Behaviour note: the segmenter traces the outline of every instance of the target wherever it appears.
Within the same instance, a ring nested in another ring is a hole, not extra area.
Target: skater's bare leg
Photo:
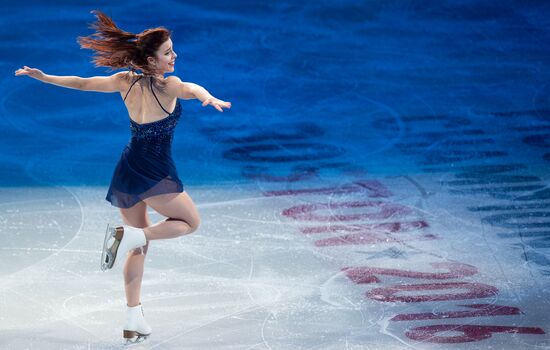
[[[131,307],[139,305],[140,301],[141,286],[144,268],[144,263],[149,243],[149,241],[142,249],[135,249],[129,253],[128,253],[123,270],[124,276],[127,305]],[[130,208],[120,208],[124,224],[140,228],[145,228],[151,224],[147,215],[147,205],[143,202],[139,202],[139,203]]]
[[[129,253],[124,266],[124,270],[125,292],[127,301],[127,305],[131,307],[139,305],[140,301],[141,289],[144,267],[144,263],[149,243],[143,247],[143,255],[139,249],[135,249],[133,252]]]
[[[143,247],[143,255],[141,249],[135,249],[128,254],[124,267],[125,290],[127,303],[129,307],[139,305],[145,258],[149,244],[149,240],[173,238],[194,232],[198,227],[200,223],[200,218],[197,210],[191,199],[186,192],[181,193],[172,193],[154,196],[148,198],[130,208],[120,208],[120,210],[124,223],[131,226],[144,229],[147,241],[147,245]],[[160,214],[168,218],[153,225],[152,225],[147,214],[147,206],[151,206],[156,211]]]
[[[200,217],[196,207],[192,200],[186,192],[180,193],[170,193],[154,196],[144,199],[147,204],[157,212],[162,215],[168,218],[153,225],[146,227],[144,230],[147,240],[166,239],[174,238],[194,232],[198,227],[200,223]]]

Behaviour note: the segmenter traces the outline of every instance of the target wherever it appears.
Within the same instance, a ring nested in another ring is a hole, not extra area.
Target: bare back
[[[130,117],[135,122],[141,124],[153,122],[163,119],[173,112],[176,106],[177,98],[175,94],[172,94],[171,84],[168,82],[164,93],[153,86],[150,78],[130,72],[130,81],[124,80],[124,88],[121,92]]]

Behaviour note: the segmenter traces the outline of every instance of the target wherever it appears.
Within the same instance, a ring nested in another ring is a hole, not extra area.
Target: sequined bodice
[[[163,135],[168,135],[173,133],[173,130],[176,126],[178,121],[181,114],[181,105],[178,99],[174,111],[167,116],[162,119],[155,121],[147,123],[137,123],[130,118],[130,128],[132,133],[132,137],[139,138],[146,138],[150,139],[157,138]]]
[[[156,121],[140,124],[130,119],[130,127],[132,135],[129,146],[133,152],[137,152],[145,156],[162,157],[171,155],[171,146],[173,138],[173,133],[181,114],[181,106],[179,101],[177,101],[174,111],[164,118]]]
[[[162,119],[156,121],[145,123],[137,123],[130,118],[130,127],[132,135],[128,148],[131,152],[137,152],[141,155],[146,157],[151,156],[156,157],[171,156],[171,145],[173,137],[173,132],[180,117],[182,108],[179,100],[176,100],[176,104],[173,113],[169,112],[163,107],[155,93],[153,87],[153,77],[150,77],[150,84],[151,91],[160,106],[168,115]],[[140,75],[131,85],[123,100],[125,100],[132,87],[145,76]]]

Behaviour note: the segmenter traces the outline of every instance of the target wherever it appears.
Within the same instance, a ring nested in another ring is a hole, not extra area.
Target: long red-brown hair
[[[126,68],[132,71],[141,70],[145,76],[153,76],[154,72],[149,65],[147,57],[155,57],[155,53],[164,42],[170,38],[171,32],[163,26],[145,30],[137,35],[120,29],[109,16],[98,10],[94,10],[90,12],[95,14],[97,18],[97,22],[91,24],[90,28],[95,30],[95,33],[85,37],[79,36],[76,40],[82,48],[94,50],[94,55],[92,62],[97,67],[103,66],[111,68],[111,71],[122,68]],[[161,90],[165,87],[166,83],[157,79],[154,79]]]

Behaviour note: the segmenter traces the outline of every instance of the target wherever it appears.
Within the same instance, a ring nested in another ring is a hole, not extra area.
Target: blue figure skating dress
[[[171,114],[164,109],[153,90],[152,77],[151,78],[151,91],[162,109],[169,114],[165,118],[147,123],[137,123],[130,118],[131,139],[124,149],[114,170],[109,188],[105,199],[115,206],[121,208],[129,208],[144,199],[158,194],[184,192],[184,187],[178,176],[172,156],[171,148],[174,131],[181,114],[181,106],[178,99],[174,110]],[[142,75],[132,83],[124,99],[125,100],[134,84],[144,76]]]

